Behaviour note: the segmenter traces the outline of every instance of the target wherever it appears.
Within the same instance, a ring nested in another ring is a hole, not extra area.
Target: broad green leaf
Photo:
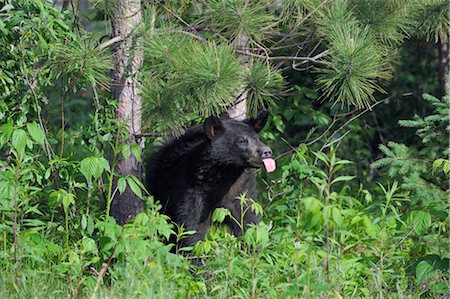
[[[304,204],[305,208],[308,212],[316,213],[319,212],[321,206],[321,202],[315,198],[311,197],[308,197],[303,199]]]
[[[94,240],[86,237],[81,240],[81,252],[85,254],[88,253],[98,254],[98,249]]]
[[[421,282],[426,279],[429,278],[434,270],[433,266],[429,263],[426,261],[422,261],[418,263],[415,270],[416,270],[416,278],[418,282]]]
[[[445,159],[438,159],[434,161],[432,167],[435,169],[439,167],[443,164],[444,160]]]
[[[20,153],[23,153],[25,149],[26,145],[28,141],[28,137],[26,133],[23,129],[18,129],[14,131],[12,135],[12,144],[15,149]]]
[[[37,143],[41,145],[43,145],[45,136],[42,130],[37,124],[33,122],[34,123],[28,123],[26,124],[28,132],[32,139]]]
[[[338,226],[342,226],[343,222],[343,218],[341,212],[338,208],[334,207],[332,210],[332,216],[334,221]]]
[[[145,187],[139,179],[135,176],[131,174],[130,176],[133,181],[143,190],[146,191],[146,188]]]
[[[131,177],[127,177],[127,179],[126,179],[128,184],[132,190],[138,197],[142,199],[143,198],[141,189],[140,188],[136,183]]]
[[[65,210],[67,210],[68,206],[75,203],[74,198],[75,198],[74,194],[68,193],[66,193],[62,198],[62,203]]]
[[[141,151],[142,153],[140,145],[136,143],[132,143],[134,144],[131,144],[131,151],[136,158],[138,162],[139,160],[140,162],[141,156]]]
[[[431,225],[431,216],[429,212],[415,210],[410,212],[407,219],[407,223],[412,226],[417,234],[421,234],[425,232]]]
[[[92,178],[97,179],[102,175],[105,170],[109,170],[109,164],[107,160],[105,158],[101,157],[95,157],[91,156],[86,158],[82,160],[79,167],[82,174],[85,176],[86,180],[90,180]]]
[[[444,163],[443,170],[444,168],[444,173],[447,174],[450,172],[450,162],[446,161]]]
[[[449,291],[448,286],[444,283],[436,283],[430,287],[430,289],[433,293],[445,295]],[[445,298],[444,296],[441,298]]]
[[[81,217],[81,227],[84,231],[87,227],[87,218],[85,214],[84,213]]]
[[[221,223],[224,221],[226,216],[231,216],[231,211],[225,208],[216,208],[213,213],[212,218],[211,218],[213,222]]]
[[[123,155],[125,159],[129,159],[129,158],[131,155],[131,146],[128,144],[124,144],[122,148],[122,155]]]
[[[121,194],[125,191],[126,187],[127,184],[126,179],[125,177],[121,177],[119,178],[117,183],[120,194]]]
[[[10,141],[12,134],[14,130],[14,125],[13,127],[12,123],[7,123],[0,126],[0,133],[1,131],[0,138],[0,147],[3,147],[6,143]]]
[[[103,157],[99,157],[98,160],[99,158],[99,164],[100,162],[103,168],[103,169],[102,173],[105,170],[109,172],[110,170],[110,166],[108,160]],[[98,178],[97,176],[96,178]]]
[[[256,215],[262,215],[263,213],[263,209],[261,205],[255,202],[253,204],[252,202],[251,208],[253,212],[255,212]]]

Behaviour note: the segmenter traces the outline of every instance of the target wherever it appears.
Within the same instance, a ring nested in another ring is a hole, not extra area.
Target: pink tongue
[[[266,171],[270,173],[271,172],[275,171],[276,167],[276,164],[274,159],[268,158],[262,160],[264,164]]]

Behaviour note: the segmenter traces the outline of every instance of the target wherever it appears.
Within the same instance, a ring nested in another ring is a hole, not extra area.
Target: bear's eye
[[[248,143],[248,141],[245,137],[241,137],[238,139],[238,143],[241,145],[244,145]]]

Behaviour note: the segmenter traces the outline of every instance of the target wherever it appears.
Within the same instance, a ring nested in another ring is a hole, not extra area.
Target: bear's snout
[[[273,153],[271,148],[267,146],[264,146],[260,148],[259,147],[258,152],[259,154],[262,159],[271,158]]]

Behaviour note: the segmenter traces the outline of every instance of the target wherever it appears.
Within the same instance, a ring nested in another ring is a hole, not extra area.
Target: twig
[[[102,50],[114,44],[115,43],[122,41],[125,38],[122,36],[116,36],[103,43],[98,46],[99,49]]]
[[[274,159],[276,160],[283,157],[293,153],[298,150],[301,145],[310,145],[316,142],[322,138],[325,134],[329,132],[332,127],[340,120],[348,114],[339,115],[335,114],[332,122],[322,134],[318,137],[306,143],[304,142],[300,143],[300,145],[288,151],[281,154]],[[381,103],[388,101],[392,97],[387,97],[387,98],[380,100],[376,102],[359,113],[351,118],[335,131],[327,139],[327,141],[334,137],[335,135],[343,129],[350,123],[354,120],[358,118],[362,115],[370,111],[375,107]],[[328,146],[335,143],[336,141],[332,142],[334,143],[329,144],[325,143],[319,151],[320,152]],[[342,135],[338,140],[338,141],[342,139]],[[345,133],[343,136],[347,135],[349,133]],[[404,95],[410,95],[408,93]]]
[[[185,25],[197,35],[201,40],[205,40],[196,29],[189,24],[181,18],[178,14],[174,12],[164,5],[165,4],[160,3],[160,7],[161,6],[167,11],[171,14],[182,23]]]
[[[172,32],[184,34],[194,38],[200,41],[205,41],[205,39],[204,38],[197,35],[191,32],[185,30],[177,29],[171,29],[167,30],[163,30],[156,33],[158,34],[169,33],[174,33]]]
[[[329,54],[329,50],[325,50],[325,51],[320,53],[313,57],[290,56],[280,56],[266,57],[268,56],[252,53],[251,53],[237,49],[235,51],[240,54],[253,57],[261,58],[263,59],[276,61],[278,60],[299,61],[304,62],[308,61],[317,63],[326,64],[328,63],[323,61],[317,60],[320,58]]]
[[[25,79],[26,82],[30,89],[32,94],[35,101],[35,107],[38,118],[39,123],[44,133],[44,137],[45,149],[47,157],[49,161],[52,159],[52,153],[54,154],[51,147],[47,137],[47,130],[45,126],[44,125],[41,114],[41,111],[38,100],[38,96],[35,90],[35,86],[34,82],[37,82],[34,78],[33,83],[31,82],[27,72],[25,60],[23,54],[23,49],[21,44],[20,43],[22,68]],[[54,171],[55,170],[53,165],[51,165],[52,171]]]
[[[144,137],[155,137],[162,136],[166,135],[164,133],[154,132],[149,132],[147,133],[141,133],[132,135],[136,138],[136,139]]]

